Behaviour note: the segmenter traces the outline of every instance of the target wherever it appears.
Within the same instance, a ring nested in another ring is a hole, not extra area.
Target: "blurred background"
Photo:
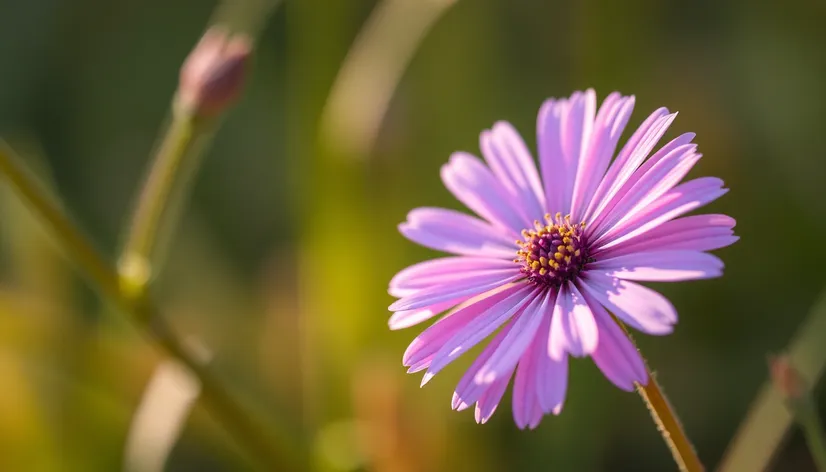
[[[461,207],[440,184],[439,169],[453,150],[478,151],[478,133],[498,120],[510,120],[533,144],[536,113],[543,99],[594,86],[601,100],[614,89],[637,97],[631,130],[659,105],[681,112],[664,141],[692,130],[704,156],[691,175],[720,175],[732,191],[706,210],[735,216],[742,241],[717,253],[728,265],[723,279],[658,286],[682,314],[678,330],[667,338],[637,337],[706,465],[716,465],[767,375],[766,355],[786,347],[826,283],[826,222],[824,130],[826,119],[826,3],[810,0],[787,2],[717,2],[472,0],[294,0],[280,5],[262,27],[248,89],[224,122],[205,159],[154,291],[172,325],[208,345],[216,372],[264,419],[304,443],[314,469],[325,471],[553,470],[558,471],[677,470],[638,396],[616,390],[588,360],[574,360],[565,411],[558,417],[546,417],[536,431],[518,431],[511,416],[509,393],[489,424],[476,426],[472,413],[450,411],[451,392],[477,348],[421,389],[419,375],[407,375],[400,361],[405,347],[426,325],[389,332],[387,282],[401,268],[436,254],[403,239],[395,228],[415,206]],[[170,446],[165,471],[252,471],[240,452],[197,403],[176,441],[164,446],[163,423],[139,441],[131,436],[138,410],[170,422],[198,393],[164,368],[161,354],[95,294],[15,195],[0,180],[0,471],[63,471],[160,470],[147,458]],[[114,259],[149,156],[168,115],[179,66],[213,17],[217,2],[198,0],[1,0],[0,5],[0,134],[34,167],[99,247]],[[802,435],[792,432],[772,471],[814,471]],[[257,19],[256,1],[226,3],[240,18]],[[818,389],[822,412],[826,395]]]

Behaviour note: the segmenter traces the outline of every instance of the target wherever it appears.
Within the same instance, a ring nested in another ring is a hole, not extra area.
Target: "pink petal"
[[[524,286],[503,300],[479,315],[467,323],[446,342],[435,355],[423,381],[425,383],[447,365],[488,336],[510,318],[520,312],[528,302],[538,295],[538,289],[531,285]]]
[[[562,119],[561,144],[566,161],[570,163],[571,180],[570,191],[566,192],[563,209],[557,210],[567,214],[571,212],[574,188],[573,183],[576,179],[576,175],[586,156],[593,129],[596,107],[596,95],[593,89],[589,89],[583,93],[575,92],[569,100],[568,113],[563,115]]]
[[[524,284],[512,284],[498,290],[493,290],[482,295],[449,313],[429,327],[413,340],[405,352],[403,358],[403,365],[409,367],[425,362],[429,356],[433,356],[444,344],[472,320],[509,296],[524,288]]]
[[[497,380],[487,388],[478,401],[475,410],[475,418],[477,423],[482,424],[486,423],[496,410],[507,388],[512,372],[507,377],[503,377]]]
[[[585,219],[589,228],[598,228],[600,219],[606,214],[610,214],[611,207],[617,200],[617,195],[621,193],[626,186],[627,182],[646,158],[673,121],[677,114],[668,115],[668,109],[660,108],[647,118],[627,142],[602,179],[589,206]]]
[[[545,214],[545,197],[534,160],[524,141],[509,122],[497,122],[491,130],[483,132],[480,137],[480,145],[482,153],[495,175],[525,211],[526,217],[525,226],[530,227],[533,220]]]
[[[510,374],[519,359],[528,348],[536,336],[537,330],[542,320],[553,305],[551,290],[546,290],[544,295],[539,294],[527,305],[522,313],[509,324],[513,327],[502,342],[501,346],[479,370],[475,377],[475,382],[479,384],[491,384],[497,379]]]
[[[476,157],[464,152],[457,152],[452,155],[448,163],[443,166],[441,172],[442,179],[445,185],[456,198],[477,214],[493,224],[510,231],[512,235],[518,235],[526,224],[526,217],[519,217],[523,209],[522,202],[512,197],[508,191],[491,171]]]
[[[607,249],[653,229],[659,225],[717,199],[729,190],[722,188],[723,182],[719,179],[711,177],[703,177],[684,183],[672,189],[655,202],[634,214],[608,231],[594,242],[595,247]]]
[[[512,330],[514,323],[508,323],[494,337],[466,371],[455,389],[452,401],[452,408],[460,411],[465,409],[477,401],[490,387],[490,385],[477,383],[474,379],[479,371],[497,351],[505,338]]]
[[[645,233],[639,235],[609,249],[601,249],[592,254],[598,260],[639,252],[659,250],[684,250],[707,251],[727,246],[734,242],[739,238],[733,235],[732,229],[736,223],[734,219],[725,215],[711,214],[690,216],[668,221]]]
[[[388,322],[390,330],[397,330],[407,328],[432,318],[437,315],[466,300],[471,297],[462,297],[456,299],[415,310],[398,311],[392,314]]]
[[[389,293],[394,296],[401,297],[408,295],[418,290],[424,289],[435,285],[450,284],[469,277],[493,273],[499,271],[512,269],[517,266],[511,261],[499,259],[472,257],[447,257],[425,261],[408,267],[397,273],[389,283]]]
[[[565,399],[567,387],[568,365],[567,353],[563,352],[561,360],[555,360],[551,358],[548,349],[550,330],[550,316],[545,315],[533,345],[537,361],[536,368],[536,393],[538,402],[544,413],[551,413],[558,414],[561,410]]]
[[[611,210],[611,215],[604,218],[600,221],[599,228],[595,228],[589,233],[598,236],[602,235],[600,228],[610,228],[628,219],[670,190],[684,177],[700,158],[700,154],[695,154],[696,144],[686,144],[677,147],[664,155],[657,154],[646,162],[644,166],[637,171],[627,183],[625,188],[617,193],[616,201]]]
[[[457,298],[474,296],[503,285],[522,277],[518,267],[483,272],[461,279],[457,278],[449,284],[431,286],[425,289],[419,290],[398,300],[389,306],[389,311],[405,311],[424,308],[433,305],[453,300]]]
[[[710,254],[696,251],[673,250],[671,251],[656,251],[636,253],[604,260],[589,265],[589,270],[593,269],[606,272],[610,276],[626,280],[667,282],[710,278],[722,275],[723,263],[720,259]]]
[[[595,92],[589,89],[585,92],[575,92],[568,100],[546,101],[540,110],[537,125],[538,146],[547,201],[547,208],[552,213],[558,212],[570,213],[573,191],[573,184],[576,178],[578,166],[587,150],[592,131],[596,106]]]
[[[536,362],[539,360],[535,354],[536,349],[529,349],[523,356],[517,365],[513,391],[513,414],[515,422],[520,429],[528,427],[532,429],[536,426],[541,418],[543,413],[538,401],[536,384],[537,380],[536,371]]]
[[[543,103],[539,111],[537,121],[537,143],[542,179],[544,186],[546,201],[546,208],[551,212],[562,211],[567,190],[570,185],[570,178],[574,175],[571,169],[572,163],[567,160],[561,148],[561,127],[562,115],[567,112],[568,104],[566,100],[558,100],[549,99]]]
[[[648,376],[644,363],[638,351],[627,336],[601,305],[593,302],[592,306],[600,331],[600,342],[596,350],[591,356],[596,365],[611,382],[621,389],[632,392],[635,388],[634,381],[643,385],[647,384]]]
[[[600,303],[618,318],[630,326],[645,333],[655,335],[662,335],[671,333],[674,325],[677,321],[677,314],[675,308],[665,297],[653,290],[635,283],[615,278],[603,272],[589,271],[583,273],[579,288]]]
[[[621,134],[631,114],[634,104],[634,97],[623,97],[618,93],[614,92],[605,99],[597,114],[587,151],[578,168],[574,187],[571,214],[574,221],[582,221],[589,204],[610,162]]]
[[[565,351],[576,357],[581,357],[594,351],[598,343],[598,332],[594,318],[588,305],[577,288],[571,282],[561,287],[553,311],[553,318],[550,331],[562,332],[563,336],[552,336],[549,345],[549,353],[552,359],[561,360]]]
[[[488,257],[512,260],[515,253],[514,236],[508,231],[494,226],[477,218],[457,211],[438,208],[416,208],[409,213],[406,222],[399,225],[399,230],[404,236],[412,241],[429,248],[462,255]]]

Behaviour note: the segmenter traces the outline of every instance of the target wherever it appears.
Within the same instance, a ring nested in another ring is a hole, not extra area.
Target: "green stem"
[[[656,380],[645,359],[641,353],[648,377],[647,385],[636,384],[638,393],[647,407],[660,433],[671,452],[673,458],[681,472],[703,472],[705,469],[686,433],[676,413]],[[625,325],[615,318],[615,320],[623,330],[636,348],[636,343]]]
[[[51,228],[55,234],[59,236],[61,245],[67,250],[68,254],[86,273],[92,281],[96,285],[106,294],[119,293],[119,279],[95,248],[90,245],[87,238],[82,234],[68,217],[63,213],[45,188],[38,181],[8,146],[5,142],[0,141],[0,172],[7,178],[13,189]]]
[[[131,297],[139,297],[146,289],[153,274],[158,271],[158,247],[160,242],[173,231],[173,224],[176,219],[173,211],[184,201],[186,187],[190,176],[195,173],[204,146],[200,145],[210,136],[207,124],[179,107],[174,107],[172,120],[159,146],[127,227],[128,233],[118,261],[118,269],[124,289]]]
[[[769,360],[770,375],[776,391],[784,398],[786,407],[801,428],[814,461],[819,472],[826,472],[826,439],[824,435],[823,427],[820,421],[816,402],[812,395],[812,389],[809,383],[793,365],[788,355],[771,356]]]
[[[798,422],[803,430],[806,440],[814,461],[817,467],[819,472],[826,472],[826,436],[816,408],[813,399],[807,394],[807,402],[808,406],[805,412],[801,412],[797,416]]]
[[[293,457],[295,449],[272,440],[266,429],[240,404],[195,352],[180,341],[156,314],[157,310],[144,291],[137,299],[121,287],[118,274],[88,241],[48,195],[26,168],[4,143],[0,141],[0,171],[9,181],[13,189],[43,221],[55,236],[67,254],[100,290],[103,296],[113,302],[145,334],[161,348],[190,369],[202,385],[201,397],[204,404],[217,421],[231,433],[241,447],[246,449],[267,470],[282,470],[286,465],[288,470],[300,470],[295,467],[298,460]],[[145,320],[153,320],[151,325],[146,324]]]
[[[774,460],[780,452],[795,417],[787,406],[786,398],[772,381],[766,381],[758,393],[721,461],[718,472],[733,472],[759,470],[770,470]],[[823,334],[826,330],[826,290],[823,290],[784,351],[789,361],[800,375],[809,383],[809,388],[816,388],[826,370],[826,345],[823,341]]]

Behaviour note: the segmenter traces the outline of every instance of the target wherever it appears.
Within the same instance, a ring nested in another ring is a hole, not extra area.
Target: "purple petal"
[[[568,342],[567,335],[562,325],[564,316],[556,316],[556,312],[565,313],[565,307],[556,308],[565,301],[559,299],[562,298],[561,289],[555,301],[555,305],[551,317],[547,350],[550,357],[556,361],[561,361],[567,355],[568,347]]]
[[[601,217],[610,211],[611,207],[617,200],[617,194],[621,195],[628,181],[637,169],[643,162],[674,120],[676,114],[668,114],[668,109],[660,108],[653,113],[637,130],[628,141],[612,164],[600,183],[591,202],[585,218],[589,228],[598,228]],[[681,142],[688,135],[684,135],[676,139]],[[694,135],[690,135],[689,141]]]
[[[571,282],[561,287],[553,312],[553,318],[551,330],[561,332],[564,336],[552,336],[549,346],[549,352],[552,358],[558,360],[563,358],[563,350],[576,357],[581,357],[593,352],[598,343],[598,332],[594,318],[588,305],[577,288]]]
[[[648,334],[657,335],[670,334],[673,330],[673,326],[677,321],[677,314],[675,308],[664,296],[653,290],[635,283],[615,278],[603,272],[589,271],[583,273],[579,288],[589,296],[593,298],[625,323],[634,328]]]
[[[588,145],[592,136],[596,107],[596,95],[593,89],[589,89],[583,93],[574,93],[569,101],[568,113],[562,116],[561,146],[567,161],[572,164],[570,168],[570,191],[566,192],[563,209],[557,210],[566,213],[570,213],[574,189],[573,185],[579,168],[582,164],[588,151]]]
[[[487,271],[461,279],[457,279],[449,284],[431,286],[425,289],[419,290],[398,300],[389,306],[389,311],[406,311],[423,308],[463,297],[475,296],[523,277],[517,266],[511,269],[503,269],[492,271]]]
[[[528,427],[532,429],[537,425],[543,414],[537,396],[536,377],[536,363],[538,359],[535,355],[535,349],[529,349],[523,356],[517,365],[513,391],[513,414],[515,422],[520,429]]]
[[[570,185],[570,178],[574,175],[570,168],[572,163],[567,161],[561,147],[561,127],[562,115],[567,112],[568,104],[566,100],[558,100],[549,99],[543,103],[539,111],[537,121],[537,143],[542,179],[544,186],[546,201],[546,208],[551,212],[561,211],[564,205],[566,190]]]
[[[544,413],[551,413],[558,414],[561,410],[565,399],[567,387],[568,365],[567,353],[563,353],[561,360],[555,360],[551,358],[548,349],[550,329],[550,316],[545,315],[533,345],[537,362],[537,370],[536,393],[539,404]]]
[[[480,384],[474,381],[477,373],[483,367],[499,348],[505,338],[512,330],[514,323],[508,323],[494,337],[466,371],[455,389],[452,401],[452,408],[461,411],[479,400],[482,395],[490,388],[490,385]],[[509,378],[512,372],[512,368],[507,377]]]
[[[449,313],[429,327],[413,340],[405,352],[403,358],[403,365],[409,367],[421,364],[431,357],[451,338],[472,320],[509,296],[522,289],[525,285],[519,284],[513,284],[498,290],[493,290],[473,300]]]
[[[715,200],[726,193],[727,189],[722,188],[723,182],[719,179],[711,177],[703,177],[684,183],[672,189],[655,202],[631,216],[608,231],[594,242],[595,247],[607,249],[653,229],[661,224]]]
[[[456,305],[465,301],[471,297],[462,297],[460,298],[437,304],[428,307],[415,310],[411,310],[399,311],[392,314],[388,322],[390,330],[397,330],[407,328],[432,318]]]
[[[513,260],[515,252],[514,238],[511,233],[504,229],[496,227],[479,219],[457,211],[438,208],[416,208],[409,213],[406,222],[399,225],[400,232],[406,237],[412,241],[429,248],[446,252],[463,255],[505,259]]]
[[[449,284],[459,282],[463,279],[474,276],[493,273],[497,271],[510,270],[517,266],[511,261],[499,259],[471,257],[447,257],[425,261],[408,267],[397,273],[389,283],[389,293],[394,296],[399,297],[407,296],[416,291],[436,285]]]
[[[445,185],[456,198],[477,214],[497,226],[510,230],[512,235],[518,235],[527,222],[532,221],[524,217],[519,217],[523,209],[522,202],[514,198],[491,171],[476,157],[464,152],[457,152],[452,155],[448,163],[443,166],[441,172],[442,179]]]
[[[693,151],[697,150],[695,144],[686,144],[677,147],[664,155],[656,155],[647,161],[644,166],[637,171],[627,183],[626,188],[617,193],[617,201],[613,206],[610,214],[599,222],[599,228],[594,228],[589,234],[601,236],[600,228],[610,228],[628,219],[670,190],[686,175],[701,157]]]
[[[707,251],[724,247],[733,243],[739,238],[733,235],[732,229],[736,223],[734,219],[725,215],[712,214],[689,216],[666,222],[655,228],[643,234],[639,235],[611,248],[598,250],[592,255],[599,260],[640,252],[659,250],[684,250]]]
[[[605,99],[598,112],[594,123],[593,130],[587,150],[578,168],[574,187],[571,214],[574,221],[582,221],[589,204],[610,162],[621,134],[625,127],[633,109],[634,103],[634,97],[623,97],[618,93],[614,92]]]
[[[719,258],[710,254],[696,251],[674,250],[670,251],[657,251],[636,253],[603,260],[588,266],[593,269],[606,272],[610,276],[626,280],[667,282],[710,278],[722,275],[723,263]]]
[[[480,145],[483,155],[497,178],[514,197],[525,211],[526,217],[525,226],[530,227],[534,218],[545,214],[545,197],[534,160],[524,141],[510,123],[504,122],[497,122],[491,130],[483,132],[480,137]]]
[[[425,383],[447,365],[488,336],[505,322],[520,311],[534,297],[538,295],[538,289],[533,286],[524,286],[503,300],[479,315],[467,323],[443,345],[435,355],[423,382]]]
[[[621,389],[632,392],[635,388],[634,381],[643,385],[647,384],[648,376],[644,363],[638,351],[627,336],[605,310],[602,306],[595,302],[592,306],[600,331],[600,342],[596,350],[591,356],[596,365],[611,382]]]
[[[540,294],[534,297],[521,314],[509,324],[513,327],[502,342],[501,346],[479,370],[475,377],[475,382],[479,384],[491,384],[497,379],[507,375],[508,376],[534,339],[542,319],[553,305],[551,290],[545,290],[544,296]]]
[[[575,92],[569,99],[556,101],[549,100],[541,107],[537,123],[538,146],[547,200],[547,207],[551,213],[557,212],[570,213],[574,184],[579,164],[585,153],[592,133],[596,104],[595,92],[589,89],[585,92]]]
[[[475,410],[475,418],[478,424],[482,424],[486,423],[496,410],[507,388],[512,372],[506,377],[500,378],[487,388],[478,401]]]

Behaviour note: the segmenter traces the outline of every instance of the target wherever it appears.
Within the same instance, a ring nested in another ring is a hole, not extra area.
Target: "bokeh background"
[[[451,392],[474,353],[468,354],[424,387],[400,365],[404,349],[422,327],[389,332],[387,283],[395,271],[435,254],[404,240],[395,229],[411,207],[427,205],[461,208],[441,185],[438,170],[454,150],[478,151],[478,132],[501,119],[510,120],[533,143],[536,112],[543,99],[594,86],[600,98],[615,90],[638,97],[631,127],[660,105],[681,112],[666,139],[694,130],[704,157],[691,174],[722,176],[732,191],[707,209],[735,216],[741,242],[718,252],[728,265],[723,279],[656,286],[676,304],[682,320],[672,337],[637,339],[707,466],[717,465],[766,375],[766,356],[785,347],[826,284],[826,222],[824,128],[826,121],[826,3],[810,0],[786,2],[719,2],[472,0],[388,0],[405,12],[374,36],[371,60],[351,65],[355,79],[340,107],[330,106],[329,95],[352,44],[378,4],[371,0],[288,0],[263,24],[247,92],[226,119],[206,157],[156,287],[156,296],[174,327],[209,346],[216,372],[266,420],[305,445],[315,471],[553,470],[558,471],[676,470],[640,398],[613,388],[587,359],[574,361],[564,414],[546,418],[536,431],[519,431],[512,420],[508,397],[488,425],[476,426],[471,413],[450,411]],[[69,211],[105,253],[114,258],[146,163],[168,114],[179,66],[213,16],[216,2],[200,0],[0,0],[0,133],[53,188]],[[27,209],[0,181],[0,471],[64,471],[153,470],[130,461],[124,451],[135,415],[162,355],[104,302],[73,269]],[[197,403],[167,460],[166,471],[233,471],[253,468]],[[398,37],[431,23],[419,40],[375,134],[358,127],[364,115],[384,108],[375,96],[389,76],[381,61],[396,59]],[[814,470],[801,435],[792,432],[772,471]],[[257,4],[238,1],[224,6],[255,20]]]

